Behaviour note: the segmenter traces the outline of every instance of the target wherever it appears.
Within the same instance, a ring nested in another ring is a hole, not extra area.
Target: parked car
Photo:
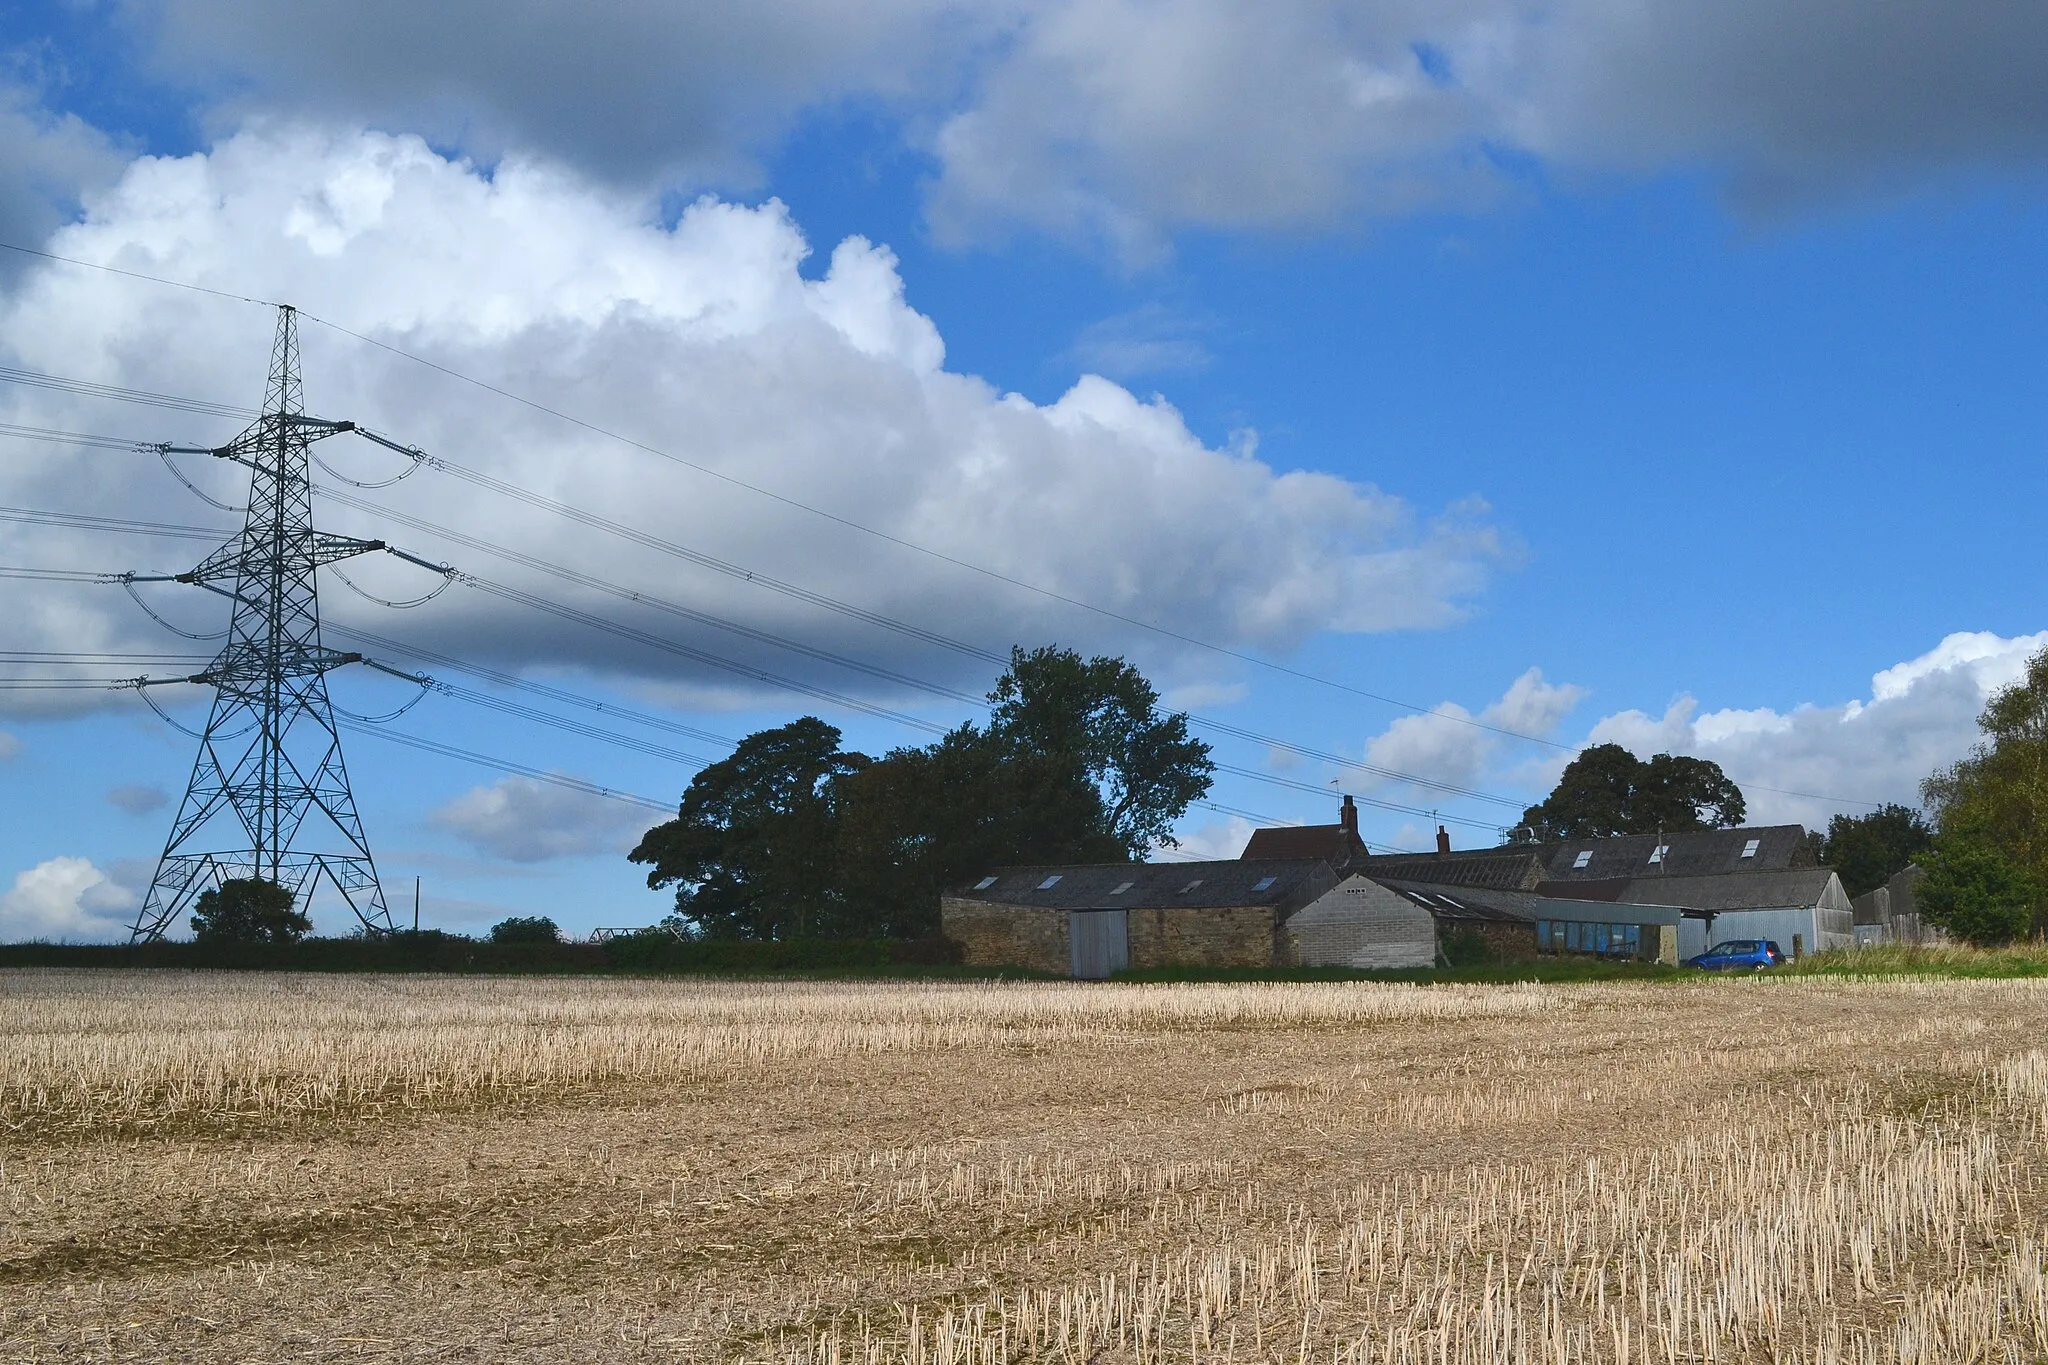
[[[1783,964],[1787,958],[1776,942],[1764,940],[1732,940],[1715,944],[1706,952],[1686,960],[1685,965],[1705,970],[1761,970]]]

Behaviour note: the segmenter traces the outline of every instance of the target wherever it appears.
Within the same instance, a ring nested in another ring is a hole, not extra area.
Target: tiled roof
[[[948,896],[991,903],[1058,909],[1090,909],[1261,906],[1270,905],[1287,914],[1337,883],[1337,875],[1321,860],[1240,860],[1138,864],[1056,865],[1002,868],[991,874],[989,886],[971,885],[948,891]]]
[[[1262,828],[1254,831],[1241,855],[1242,860],[1255,861],[1319,859],[1339,864],[1367,856],[1367,849],[1358,837],[1341,824]]]

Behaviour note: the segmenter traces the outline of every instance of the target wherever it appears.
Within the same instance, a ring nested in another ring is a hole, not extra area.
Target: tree
[[[1605,744],[1585,748],[1569,763],[1552,793],[1541,803],[1525,810],[1524,829],[1527,839],[1544,840],[1601,837],[1737,826],[1746,818],[1746,804],[1740,790],[1712,760],[1660,753],[1645,763],[1621,745]]]
[[[260,878],[224,879],[218,886],[200,893],[190,920],[197,940],[204,943],[243,943],[282,944],[294,942],[311,932],[312,925],[307,916],[295,909],[293,893],[276,882]]]
[[[940,892],[991,867],[1008,864],[1121,861],[1129,856],[1126,845],[1110,833],[1100,791],[1066,755],[1019,752],[970,723],[930,747],[901,749],[834,782],[839,819],[839,863],[851,913],[883,932],[910,935],[935,933]]]
[[[1883,885],[1930,847],[1934,833],[1920,812],[1898,804],[1887,804],[1864,816],[1836,815],[1831,819],[1821,851],[1821,862],[1837,871],[1849,896],[1858,896]]]
[[[1177,846],[1170,832],[1174,822],[1208,791],[1214,767],[1207,743],[1189,737],[1186,713],[1161,714],[1156,691],[1136,668],[1118,658],[1099,656],[1085,660],[1074,651],[1048,646],[1029,651],[1013,647],[1010,667],[987,698],[993,707],[987,737],[1013,757],[1068,761],[1102,793],[1104,831],[1132,858],[1142,858],[1156,846]]]
[[[2029,659],[2024,676],[1993,696],[1978,719],[1984,738],[1958,763],[1929,777],[1922,785],[1922,797],[1933,814],[1938,843],[1964,839],[1995,848],[2036,882],[2048,885],[2048,648]]]
[[[1915,888],[1916,901],[1924,913],[1951,933],[1979,946],[1999,946],[2036,931],[2048,888],[2017,860],[1987,840],[1958,835],[1942,837],[1920,861],[1925,874]]]
[[[651,865],[649,888],[676,886],[676,914],[686,926],[707,936],[764,939],[802,937],[832,931],[840,906],[835,863],[837,837],[832,781],[867,765],[869,758],[840,750],[841,731],[813,716],[746,737],[729,758],[704,768],[691,781],[680,804],[677,818],[650,829],[629,856],[633,862]]]
[[[489,941],[500,944],[559,943],[561,938],[559,928],[551,918],[543,916],[519,917],[514,916],[498,922],[489,930]]]

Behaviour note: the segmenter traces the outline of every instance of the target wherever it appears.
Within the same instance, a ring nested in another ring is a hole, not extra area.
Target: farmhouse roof
[[[1192,908],[1271,906],[1285,914],[1336,884],[1338,875],[1322,860],[1240,860],[1141,864],[1053,865],[1001,868],[973,884],[947,892],[948,896],[981,902],[1053,909]]]
[[[1645,876],[1626,882],[1624,898],[1639,903],[1673,905],[1705,911],[1801,907],[1820,905],[1836,875],[1830,868],[1812,867],[1694,876]],[[1564,888],[1564,883],[1544,887],[1545,891]]]
[[[1355,867],[1368,875],[1469,886],[1536,891],[1611,899],[1633,881],[1650,875],[1695,876],[1818,867],[1804,827],[1794,824],[1565,840],[1429,854],[1377,855]],[[1562,885],[1608,884],[1599,891],[1553,890]]]

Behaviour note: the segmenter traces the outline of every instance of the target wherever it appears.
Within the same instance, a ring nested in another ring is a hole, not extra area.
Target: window
[[[1264,892],[1271,889],[1277,882],[1278,878],[1274,876],[1266,876],[1257,881],[1251,889],[1255,892]]]
[[[1760,839],[1753,838],[1746,841],[1740,856],[1744,859],[1754,858],[1757,854],[1760,847]]]
[[[1123,895],[1135,884],[1131,881],[1124,881],[1115,886],[1108,894],[1112,896]]]
[[[1062,874],[1054,874],[1046,877],[1037,887],[1038,890],[1047,890],[1052,888],[1062,880]]]
[[[1189,882],[1181,888],[1178,894],[1186,895],[1190,893],[1203,884],[1202,879],[1196,879]]]
[[[1572,865],[1574,870],[1582,870],[1588,867],[1591,860],[1593,851],[1589,849],[1578,852]]]
[[[998,879],[993,876],[987,876],[976,883],[973,889],[979,891],[988,889],[994,886]]]
[[[1669,850],[1669,845],[1658,844],[1654,849],[1648,860],[1650,864],[1660,864],[1664,862],[1665,856]]]

